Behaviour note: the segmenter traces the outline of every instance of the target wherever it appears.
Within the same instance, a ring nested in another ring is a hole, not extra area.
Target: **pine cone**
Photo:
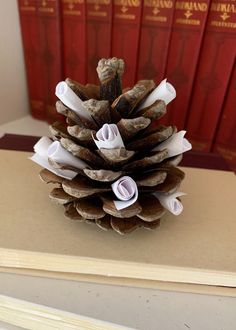
[[[156,121],[166,113],[166,103],[161,100],[156,100],[150,105],[138,111],[139,106],[155,88],[155,83],[151,80],[141,80],[131,89],[127,89],[122,95],[121,84],[121,78],[124,68],[124,61],[115,58],[107,60],[103,59],[99,61],[97,71],[102,86],[87,85],[85,86],[66,78],[67,84],[82,101],[83,109],[91,117],[90,121],[87,116],[81,116],[60,101],[55,104],[58,112],[66,117],[66,123],[57,122],[50,126],[50,131],[54,140],[60,141],[61,146],[88,165],[82,169],[75,168],[50,160],[50,164],[56,168],[73,170],[78,173],[74,179],[68,180],[54,174],[46,169],[42,170],[40,174],[41,179],[47,183],[53,183],[60,185],[50,193],[50,198],[65,207],[65,214],[68,218],[89,223],[94,223],[104,230],[112,229],[121,234],[129,233],[138,228],[154,229],[159,226],[161,217],[167,212],[154,193],[162,193],[171,194],[177,191],[184,177],[184,173],[176,167],[182,159],[182,155],[169,157],[167,149],[157,150],[159,145],[177,132],[176,127],[158,125]],[[114,203],[115,196],[112,189],[112,183],[124,176],[129,176],[136,182],[138,189],[138,199],[132,205],[118,210]],[[105,124],[116,123],[124,143],[124,147],[109,149],[102,148],[98,149],[94,141],[97,131]]]

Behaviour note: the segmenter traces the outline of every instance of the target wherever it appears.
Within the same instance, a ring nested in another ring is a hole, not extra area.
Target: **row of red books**
[[[31,111],[33,116],[40,119],[46,119],[50,122],[58,118],[54,108],[55,100],[54,90],[57,82],[69,77],[82,83],[98,83],[96,72],[97,61],[101,58],[114,56],[125,59],[126,67],[123,83],[123,87],[132,86],[138,79],[154,79],[157,84],[165,77],[177,88],[177,98],[168,108],[168,113],[162,120],[163,124],[174,124],[180,129],[186,129],[195,150],[208,151],[213,150],[219,152],[236,164],[236,135],[235,131],[236,121],[235,105],[236,101],[236,71],[235,67],[236,45],[236,0],[198,0],[194,1],[156,0],[49,0],[18,0],[28,82]]]

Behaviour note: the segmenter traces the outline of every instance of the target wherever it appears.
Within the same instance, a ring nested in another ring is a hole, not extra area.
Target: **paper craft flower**
[[[97,70],[100,81],[100,86],[92,85],[82,85],[69,79],[58,84],[56,88],[56,94],[59,99],[56,104],[57,111],[66,117],[66,123],[57,122],[50,126],[52,140],[44,137],[36,145],[32,160],[45,167],[39,174],[43,181],[57,185],[50,194],[51,199],[65,207],[65,216],[71,219],[95,224],[105,230],[111,229],[121,234],[129,233],[138,228],[153,229],[159,226],[161,217],[168,211],[176,215],[182,212],[182,204],[178,198],[180,185],[184,177],[184,173],[176,167],[182,159],[182,153],[190,149],[191,145],[184,137],[185,131],[177,132],[176,127],[171,125],[165,126],[157,124],[159,118],[166,114],[166,105],[175,98],[176,94],[174,87],[164,79],[157,87],[152,80],[139,80],[133,88],[122,91],[121,80],[124,69],[124,62],[120,59],[101,59],[98,64]]]
[[[135,182],[131,177],[127,176],[124,176],[112,184],[112,189],[118,200],[114,200],[114,203],[118,211],[119,210],[123,209],[135,203],[138,197],[138,190],[137,186]]]

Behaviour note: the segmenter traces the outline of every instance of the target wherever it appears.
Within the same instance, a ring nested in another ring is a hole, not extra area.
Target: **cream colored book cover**
[[[38,175],[41,168],[27,159],[31,153],[7,151],[0,151],[0,179],[2,191],[0,202],[0,266],[7,268],[29,269],[50,272],[77,274],[85,274],[108,277],[209,285],[231,287],[236,287],[236,242],[235,238],[236,228],[236,179],[234,174],[230,172],[185,168],[186,177],[180,189],[188,194],[183,197],[184,211],[180,216],[176,217],[170,214],[163,218],[160,226],[156,231],[139,230],[129,235],[121,236],[113,232],[105,232],[95,226],[69,220],[63,216],[63,207],[55,204],[49,199],[48,194],[53,187],[42,182]]]

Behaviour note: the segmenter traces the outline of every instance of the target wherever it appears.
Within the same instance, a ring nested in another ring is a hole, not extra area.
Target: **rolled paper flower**
[[[89,166],[85,163],[85,162],[78,158],[74,156],[68,151],[63,147],[61,145],[59,141],[54,141],[50,146],[47,151],[47,157],[51,159],[58,163],[71,166],[75,168],[82,169],[83,169]]]
[[[65,178],[69,180],[73,179],[78,173],[74,171],[71,170],[57,169],[50,165],[48,161],[48,150],[52,144],[53,142],[47,137],[43,137],[35,144],[34,149],[35,153],[30,159],[39,165],[59,176]]]
[[[177,215],[181,214],[183,210],[183,206],[182,203],[176,198],[187,194],[180,192],[176,192],[172,194],[158,193],[154,193],[154,194],[158,199],[163,207],[171,212],[172,214]]]
[[[117,126],[116,124],[104,124],[100,130],[96,133],[96,139],[94,138],[95,143],[99,149],[113,149],[125,147],[121,136]]]
[[[164,79],[148,96],[144,101],[139,107],[138,110],[148,107],[153,104],[156,100],[163,100],[167,106],[176,96],[176,92],[174,86],[167,82],[167,79]]]
[[[165,149],[169,150],[168,151],[168,157],[172,157],[183,153],[192,149],[192,145],[191,144],[184,136],[186,133],[187,132],[183,130],[174,134],[166,140],[153,149],[151,150],[154,151],[159,151]]]
[[[62,81],[57,84],[55,93],[57,97],[61,100],[63,104],[74,111],[80,116],[88,120],[92,120],[92,118],[88,112],[86,110],[83,105],[82,101],[67,84],[65,81]]]
[[[113,191],[116,196],[119,200],[114,200],[114,203],[117,210],[120,210],[125,208],[131,205],[137,201],[138,195],[138,190],[137,186],[135,182],[131,177],[127,176],[123,176],[118,180],[111,185]]]

